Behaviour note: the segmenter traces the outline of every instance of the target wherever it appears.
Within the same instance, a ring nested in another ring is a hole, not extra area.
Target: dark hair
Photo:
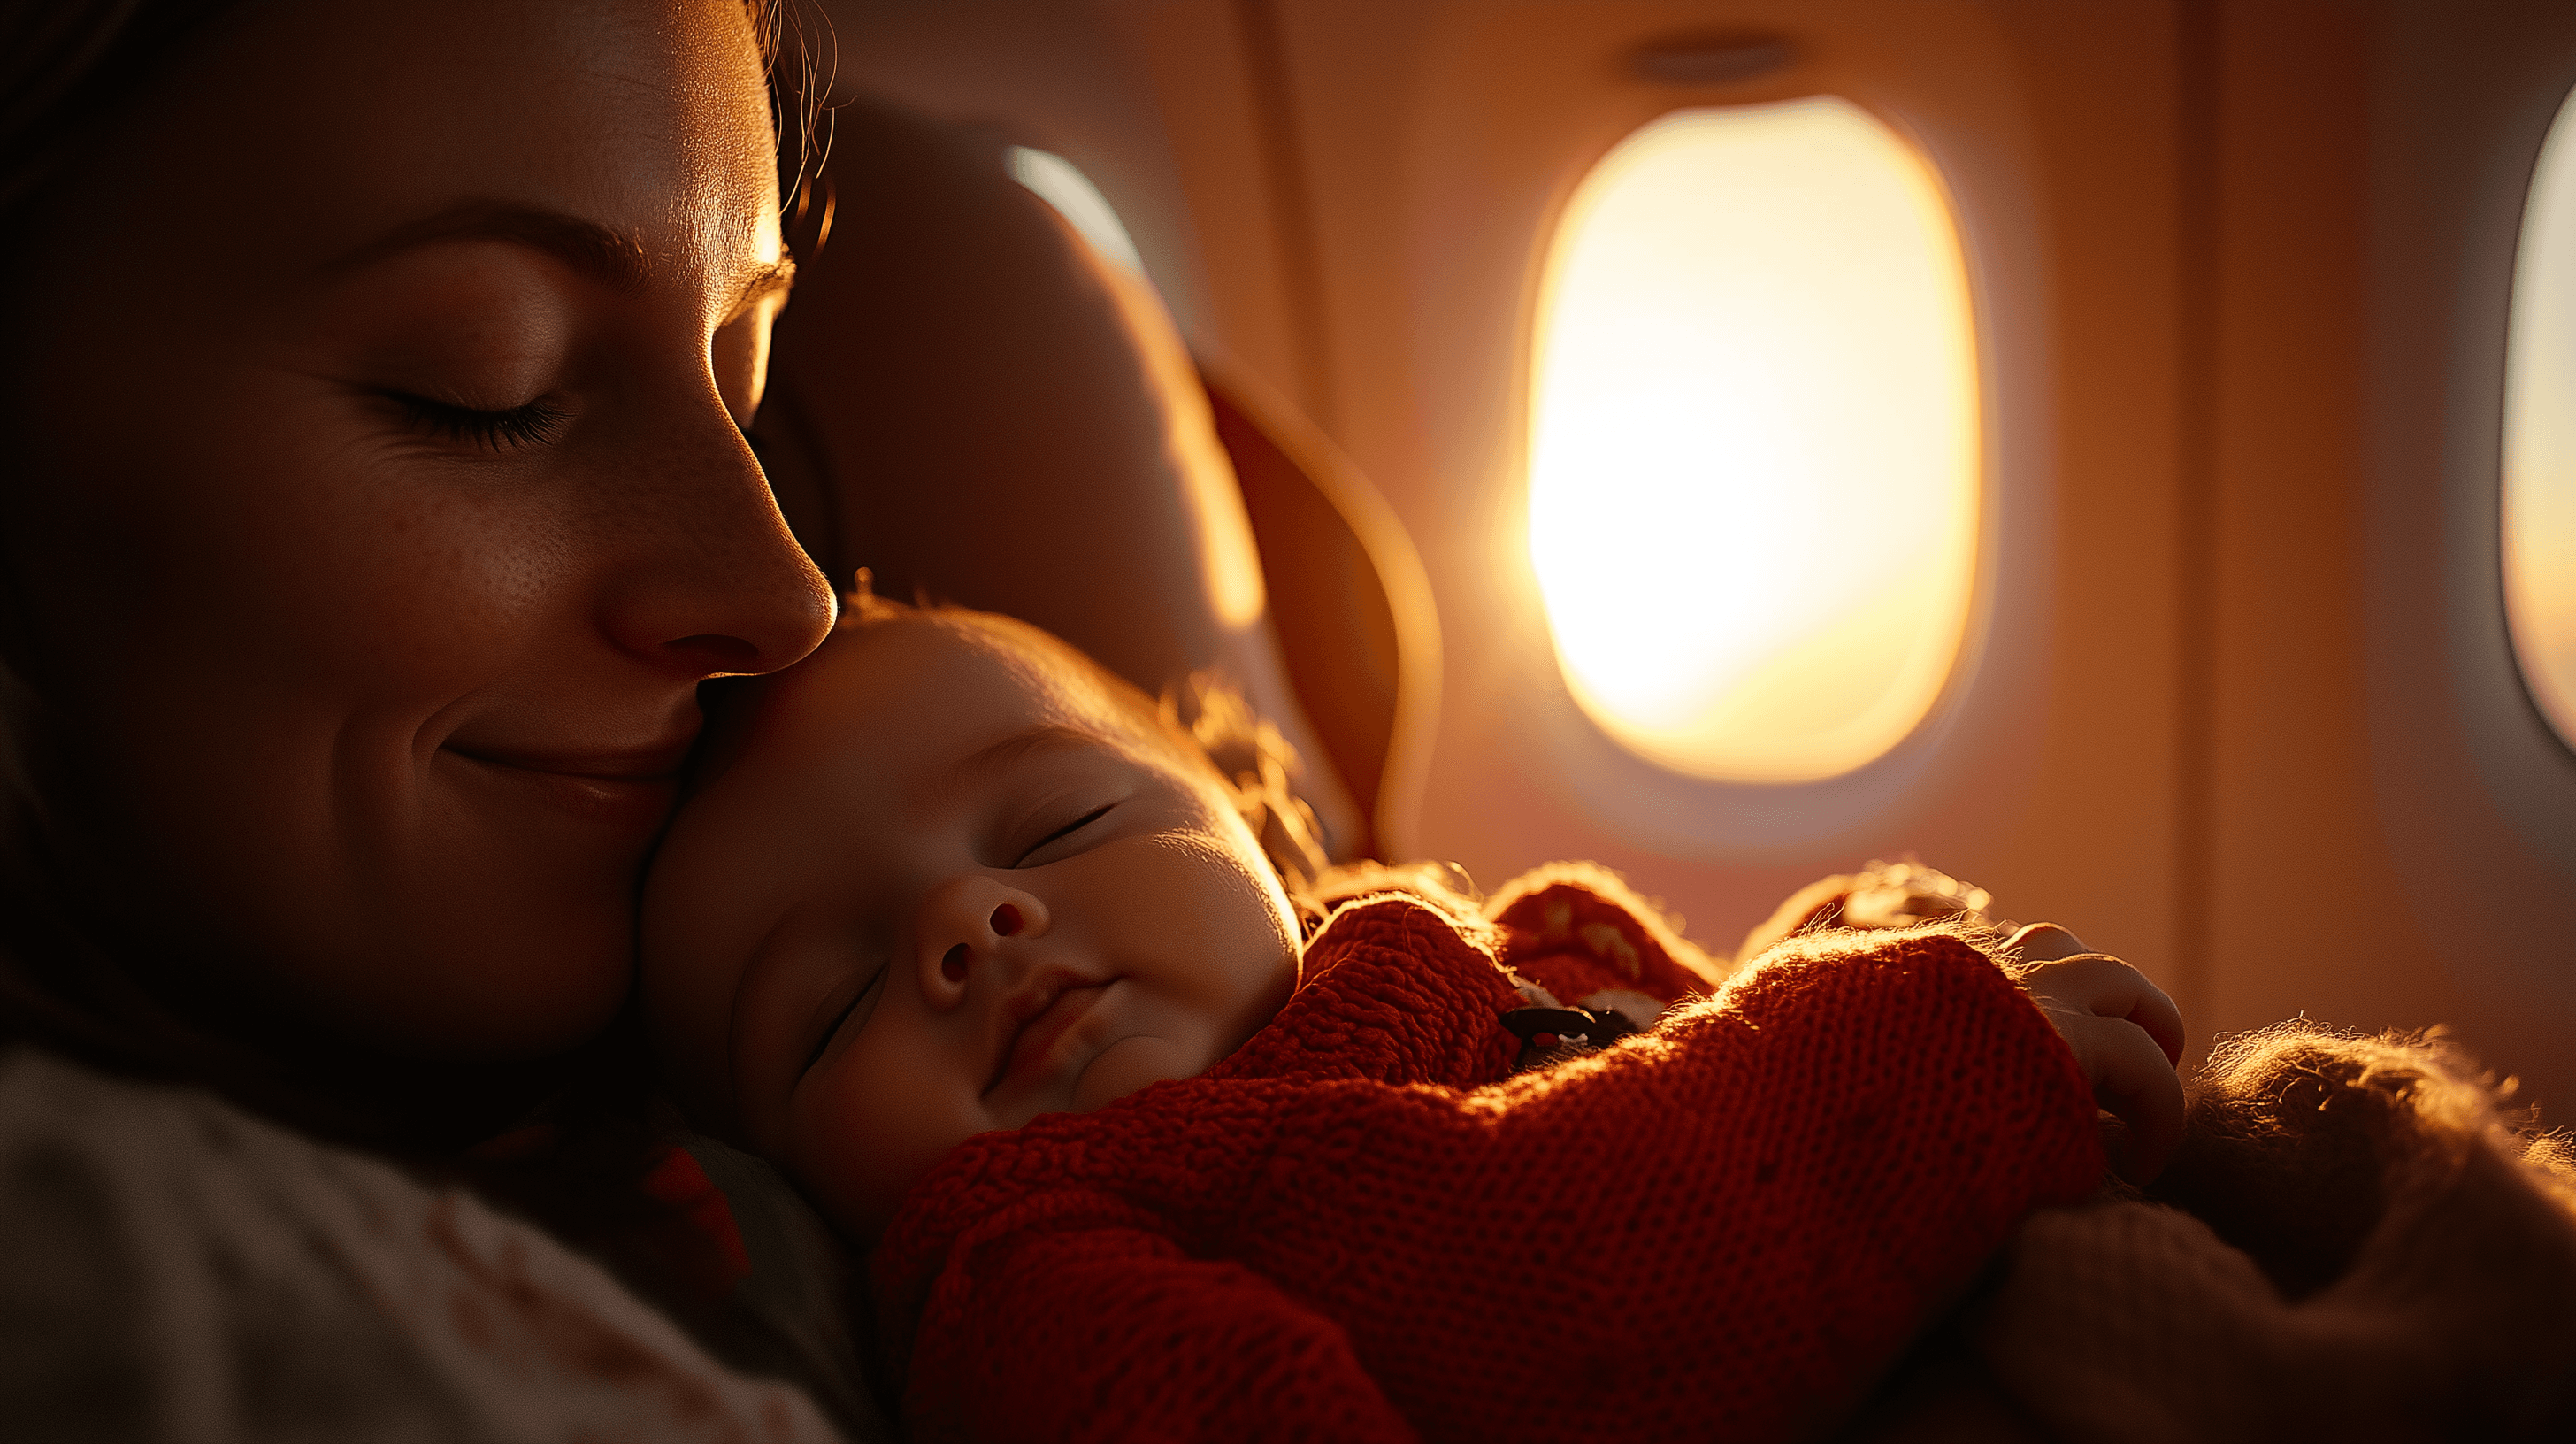
[[[40,701],[24,679],[14,635],[0,636],[0,909],[5,909],[5,946],[0,948],[0,1038],[34,1037],[100,1061],[127,1063],[132,1053],[190,1052],[178,1039],[162,1037],[166,1020],[83,930],[70,925],[58,833],[46,801],[60,772],[43,743]],[[15,250],[33,230],[24,215],[47,186],[72,169],[87,135],[163,73],[171,57],[231,0],[60,0],[0,0],[0,248]],[[12,624],[23,613],[12,587],[0,594]]]
[[[790,253],[810,259],[828,244],[836,213],[836,200],[826,168],[838,113],[830,98],[837,79],[837,47],[827,15],[798,0],[745,0],[768,79],[778,152],[783,227]]]
[[[159,78],[172,58],[185,52],[208,21],[240,4],[237,0],[0,0],[0,218],[5,218],[66,168],[102,119],[121,112]]]

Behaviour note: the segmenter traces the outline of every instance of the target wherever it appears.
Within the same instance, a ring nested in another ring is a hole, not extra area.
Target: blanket
[[[2253,1440],[2563,1440],[2576,1438],[2576,1159],[2566,1135],[2536,1133],[2498,1107],[2499,1091],[2440,1033],[2357,1038],[2296,1021],[2225,1043],[2194,1081],[2185,1148],[2151,1192],[2111,1191],[2080,1205],[2039,1210],[2019,1229],[1978,1300],[1928,1339],[1854,1439],[2035,1439],[2107,1444]]]
[[[1717,992],[1598,1052],[1514,1074],[1522,1040],[1505,1021],[1527,1004],[1508,962],[1568,1000],[1688,985],[1648,914],[1603,880],[1552,873],[1506,891],[1490,928],[1409,897],[1376,897],[1339,910],[1307,949],[1305,981],[1273,1022],[1207,1075],[1158,1084],[1087,1115],[1058,1114],[968,1141],[914,1188],[871,1259],[879,1332],[912,1439],[1790,1439],[1841,1418],[1929,1319],[1946,1310],[2032,1206],[2084,1198],[2103,1169],[2091,1100],[2075,1061],[2040,1013],[1977,946],[1946,932],[1816,934],[1776,948]]]

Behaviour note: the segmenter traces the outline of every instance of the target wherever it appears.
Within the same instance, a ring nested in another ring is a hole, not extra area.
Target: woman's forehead
[[[132,114],[143,191],[206,223],[189,229],[191,253],[213,244],[243,273],[292,280],[461,217],[487,217],[555,219],[554,240],[588,231],[672,283],[699,269],[724,273],[698,282],[713,291],[777,257],[774,157],[758,54],[741,7],[722,0],[384,0],[359,7],[310,3],[248,7],[208,39],[209,53],[172,88]]]

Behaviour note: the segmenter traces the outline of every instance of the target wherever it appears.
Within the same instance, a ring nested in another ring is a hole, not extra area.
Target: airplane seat
[[[1201,373],[1216,433],[1240,486],[1270,597],[1271,616],[1289,678],[1334,772],[1365,808],[1362,830],[1334,860],[1369,857],[1400,861],[1403,850],[1389,838],[1404,831],[1417,779],[1413,769],[1427,750],[1438,676],[1439,633],[1426,575],[1402,525],[1384,499],[1309,422],[1255,379],[1203,361]]]
[[[1305,770],[1294,786],[1316,812],[1336,861],[1377,854],[1426,725],[1438,637],[1419,563],[1390,509],[1286,404],[1211,361],[1208,385],[1147,283],[1101,261],[1046,205],[1009,178],[994,147],[975,133],[863,99],[841,107],[821,184],[827,224],[808,215],[794,302],[779,322],[755,438],[791,527],[837,584],[865,565],[881,595],[928,598],[1015,615],[1057,633],[1152,694],[1199,670],[1220,670],[1297,750]]]

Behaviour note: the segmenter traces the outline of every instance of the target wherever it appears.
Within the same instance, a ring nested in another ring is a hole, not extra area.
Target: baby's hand
[[[2070,931],[2048,924],[2034,924],[2014,933],[2009,943],[2031,967],[2018,979],[2072,1050],[2099,1103],[2119,1121],[2105,1127],[2105,1147],[2118,1174],[2141,1186],[2159,1174],[2181,1141],[2185,1115],[2184,1095],[2176,1070],[2184,1046],[2184,1023],[2172,999],[2126,962],[2088,950]]]

